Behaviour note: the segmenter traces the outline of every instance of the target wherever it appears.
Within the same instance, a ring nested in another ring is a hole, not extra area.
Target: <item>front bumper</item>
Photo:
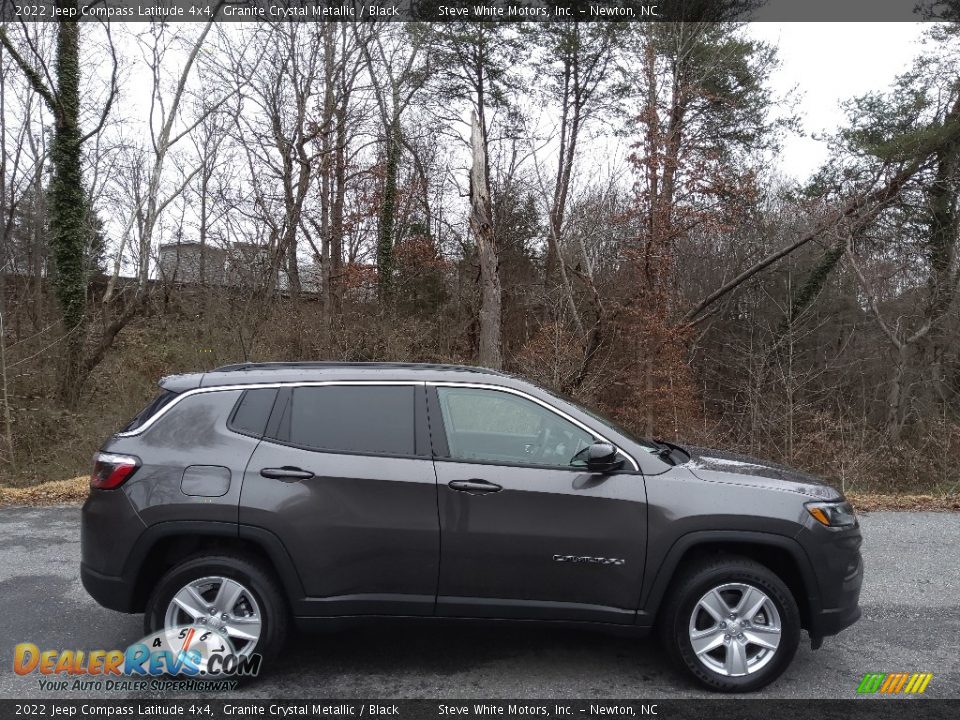
[[[834,635],[855,623],[861,616],[859,600],[863,580],[864,570],[860,548],[862,541],[860,530],[858,526],[847,530],[838,531],[820,527],[810,527],[809,539],[814,541],[804,544],[819,584],[819,602],[817,607],[812,607],[809,620],[808,631],[815,642],[824,637]]]
[[[855,623],[861,616],[861,609],[856,605],[852,607],[831,609],[821,611],[815,621],[811,623],[810,637],[822,637],[835,635]]]

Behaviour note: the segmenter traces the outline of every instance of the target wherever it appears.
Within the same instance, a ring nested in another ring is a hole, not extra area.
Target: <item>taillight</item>
[[[140,465],[139,459],[133,456],[121,455],[101,452],[96,454],[94,458],[94,468],[90,480],[90,488],[101,489],[115,489],[124,483],[136,470]]]

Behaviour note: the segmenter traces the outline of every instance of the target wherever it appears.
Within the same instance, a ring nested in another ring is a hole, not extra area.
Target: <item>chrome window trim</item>
[[[386,380],[332,380],[328,381],[303,381],[264,383],[236,384],[194,388],[178,395],[144,423],[134,430],[116,433],[113,437],[122,438],[138,436],[150,428],[176,406],[189,397],[208,393],[230,391],[243,391],[257,389],[278,389],[296,387],[358,386],[411,386],[460,387],[500,391],[515,395],[531,401],[575,425],[602,441],[610,444],[630,462],[635,472],[640,472],[640,467],[636,460],[621,447],[591,427],[552,405],[521,390],[496,384],[452,381]]]
[[[523,391],[512,388],[494,384],[450,381],[426,381],[426,386],[437,387],[462,387],[466,388],[491,390],[509,393],[529,400],[541,406],[592,435],[596,438],[611,445],[633,465],[634,471],[640,472],[639,465],[633,457],[617,444],[610,440],[601,433],[556,407]]]
[[[194,388],[179,395],[166,405],[146,422],[132,431],[115,433],[113,437],[121,438],[137,436],[147,430],[167,414],[170,410],[189,397],[208,393],[230,391],[242,391],[258,389],[279,389],[293,387],[355,386],[424,386],[424,381],[393,380],[389,381],[363,380],[337,380],[333,381],[304,381],[265,383],[257,383],[226,385]]]

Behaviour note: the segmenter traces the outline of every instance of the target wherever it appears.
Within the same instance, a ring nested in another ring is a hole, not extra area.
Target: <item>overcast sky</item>
[[[777,87],[784,90],[796,84],[802,94],[799,110],[804,125],[805,137],[791,136],[786,139],[782,159],[783,173],[803,180],[826,159],[826,143],[813,139],[811,135],[835,129],[844,120],[840,104],[845,100],[868,91],[885,89],[897,74],[907,69],[917,52],[924,23],[752,23],[749,27],[754,36],[778,46],[781,66],[774,78]]]

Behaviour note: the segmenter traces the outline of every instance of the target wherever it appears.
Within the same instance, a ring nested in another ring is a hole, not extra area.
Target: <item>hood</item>
[[[789,467],[743,455],[717,450],[688,446],[683,448],[690,456],[690,461],[683,466],[688,469],[701,480],[759,487],[801,494],[820,500],[831,500],[842,499],[843,495],[819,478]]]

